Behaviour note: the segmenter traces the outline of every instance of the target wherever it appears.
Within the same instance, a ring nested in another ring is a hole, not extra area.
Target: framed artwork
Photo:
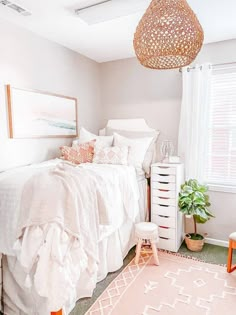
[[[9,85],[6,86],[7,93],[8,111],[9,124],[10,138],[38,138],[61,137],[73,137],[77,136],[77,99],[70,97],[34,90],[28,90],[12,87]]]

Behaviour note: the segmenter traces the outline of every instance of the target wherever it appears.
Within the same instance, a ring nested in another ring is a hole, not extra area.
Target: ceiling
[[[82,54],[98,62],[103,62],[131,57],[135,55],[132,43],[135,30],[138,23],[146,8],[151,1],[149,0],[113,0],[110,3],[104,4],[102,11],[91,10],[95,16],[89,16],[89,10],[86,14],[90,17],[90,23],[94,18],[95,24],[87,24],[79,16],[75,14],[75,9],[84,4],[92,3],[97,0],[10,0],[20,5],[31,12],[32,16],[23,16],[6,7],[0,6],[0,17],[13,23],[21,26],[33,32]],[[205,34],[205,43],[221,41],[236,38],[236,20],[235,16],[236,8],[236,0],[188,0],[188,2],[198,17],[203,27]],[[113,8],[110,6],[113,1]]]

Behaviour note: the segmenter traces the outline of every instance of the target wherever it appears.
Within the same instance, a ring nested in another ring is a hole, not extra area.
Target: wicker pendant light
[[[153,0],[138,25],[134,37],[134,47],[137,58],[143,66],[153,69],[169,69],[182,67],[190,64],[196,57],[200,50],[203,43],[204,35],[203,30],[196,16],[185,0]]]

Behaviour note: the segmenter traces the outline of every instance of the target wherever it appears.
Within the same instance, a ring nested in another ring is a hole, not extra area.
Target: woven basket
[[[188,234],[186,234],[185,238],[185,242],[187,246],[188,249],[192,251],[197,252],[202,251],[202,249],[204,245],[205,240],[204,238],[201,240],[195,240],[190,238],[192,237]]]

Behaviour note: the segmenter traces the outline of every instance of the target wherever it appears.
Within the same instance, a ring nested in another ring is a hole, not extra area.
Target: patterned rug
[[[160,266],[153,265],[153,257],[149,254],[144,254],[140,260],[139,265],[135,265],[134,260],[128,265],[108,287],[87,312],[86,315],[180,315],[184,314],[199,315],[236,315],[236,273],[228,274],[225,267],[209,264],[175,254],[159,251]]]

